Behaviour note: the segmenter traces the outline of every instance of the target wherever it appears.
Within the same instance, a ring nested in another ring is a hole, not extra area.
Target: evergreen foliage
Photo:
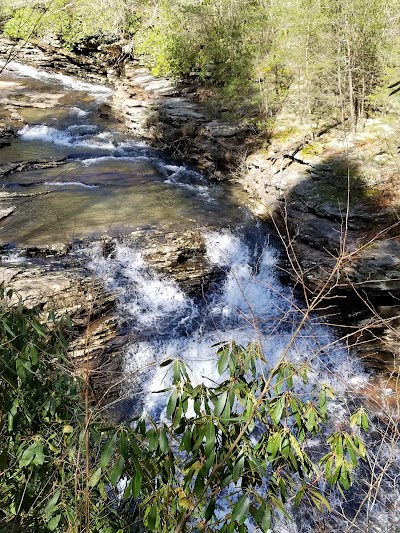
[[[7,308],[3,303],[13,296],[11,292],[1,289],[0,298],[4,305],[0,309],[0,531],[10,533],[57,531],[81,531],[84,524],[85,508],[84,460],[87,443],[90,455],[95,460],[101,438],[97,425],[92,422],[86,432],[85,415],[81,380],[74,378],[71,372],[72,368],[65,355],[68,335],[71,325],[70,320],[49,315],[47,323],[43,323],[43,318],[36,309],[26,309],[20,300],[18,306]],[[106,494],[98,490],[92,490],[90,496],[90,515],[93,526],[92,531],[117,531],[112,514],[112,505],[105,505]]]
[[[261,531],[268,531],[276,510],[288,514],[287,501],[298,505],[305,499],[321,511],[330,509],[328,497],[321,489],[323,476],[329,484],[347,491],[354,479],[354,471],[359,459],[367,456],[357,429],[336,431],[326,441],[326,454],[318,464],[310,454],[307,445],[309,437],[321,434],[328,420],[328,403],[332,392],[326,385],[309,391],[306,402],[299,393],[299,384],[307,382],[307,368],[298,369],[284,360],[271,370],[257,345],[253,344],[245,348],[233,343],[221,345],[218,350],[218,368],[222,383],[212,386],[192,385],[186,365],[180,360],[166,361],[161,365],[171,369],[172,385],[165,405],[165,419],[158,421],[146,417],[118,426],[99,420],[94,409],[88,405],[89,384],[73,375],[65,354],[70,321],[49,315],[45,324],[37,309],[25,309],[20,300],[18,306],[1,308],[0,315],[0,523],[1,531],[13,532],[68,531],[118,532],[142,529],[159,533],[194,531],[246,532],[249,523],[256,523]],[[347,428],[367,428],[366,414],[361,410],[354,414]],[[13,294],[2,292],[2,302]]]
[[[314,124],[325,120],[350,118],[353,124],[367,113],[371,98],[397,56],[400,10],[397,1],[365,0],[264,0],[161,0],[154,2],[147,0],[82,0],[76,3],[65,0],[32,1],[27,4],[14,0],[6,0],[0,10],[5,21],[4,33],[14,39],[25,39],[32,35],[39,37],[54,35],[66,47],[72,49],[92,39],[95,43],[123,39],[132,41],[135,56],[139,55],[155,73],[180,78],[193,78],[217,88],[226,108],[250,110],[260,117],[268,127],[289,95],[292,112]]]

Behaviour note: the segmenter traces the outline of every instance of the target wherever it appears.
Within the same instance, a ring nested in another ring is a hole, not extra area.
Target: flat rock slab
[[[86,312],[90,306],[95,316],[109,309],[115,303],[115,297],[106,293],[100,282],[80,275],[71,273],[65,270],[53,270],[49,267],[26,264],[20,265],[6,264],[2,263],[0,267],[0,284],[3,283],[7,289],[15,291],[10,303],[16,304],[20,296],[25,306],[29,308],[38,307],[43,310],[56,310],[61,314],[68,314],[77,318]]]
[[[16,206],[12,205],[7,207],[2,205],[0,202],[0,220],[3,220],[14,212],[16,208]]]

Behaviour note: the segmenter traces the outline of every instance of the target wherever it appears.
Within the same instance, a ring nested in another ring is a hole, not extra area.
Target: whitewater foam
[[[27,77],[46,82],[55,83],[76,91],[80,91],[87,92],[93,96],[98,100],[104,99],[104,97],[112,96],[113,92],[111,88],[102,85],[86,82],[64,74],[50,72],[13,61],[8,63],[5,70],[8,72],[15,73],[21,76]],[[6,64],[3,61],[2,65]]]
[[[82,182],[76,181],[78,182],[68,181],[64,182],[58,181],[48,181],[43,184],[46,186],[64,187],[75,186],[92,189],[90,188],[98,188],[98,185],[88,184],[86,184]]]
[[[142,155],[134,156],[125,156],[106,156],[94,158],[89,158],[81,160],[82,166],[88,167],[104,163],[108,161],[114,161],[137,162],[142,161],[144,162],[151,161],[151,158]]]
[[[357,374],[359,381],[351,383],[353,388],[366,383],[367,377],[344,347],[337,343],[333,333],[312,320],[307,322],[289,350],[285,350],[302,316],[290,290],[281,285],[276,274],[277,253],[273,247],[266,247],[260,257],[254,257],[247,245],[237,236],[227,231],[205,234],[207,257],[211,263],[226,272],[225,281],[220,289],[200,302],[196,302],[183,293],[176,283],[154,272],[146,264],[140,252],[120,244],[116,244],[116,251],[112,258],[105,258],[95,254],[90,266],[106,283],[108,288],[117,292],[124,315],[130,317],[134,329],[140,333],[138,343],[131,346],[125,356],[125,367],[127,374],[137,373],[143,366],[146,352],[150,364],[154,366],[172,354],[181,355],[187,360],[198,382],[204,375],[216,382],[219,378],[216,368],[215,343],[234,340],[243,346],[257,339],[271,364],[275,364],[285,352],[288,359],[300,364],[310,360],[311,370],[310,384],[316,382],[322,377],[342,393],[349,387],[348,380]],[[165,372],[156,370],[148,384],[149,393],[166,387]]]
[[[225,280],[217,291],[200,301],[191,299],[173,282],[149,269],[141,252],[117,243],[115,253],[109,258],[100,257],[99,249],[93,250],[92,269],[103,278],[108,288],[116,291],[119,295],[121,314],[130,317],[135,339],[126,350],[123,363],[126,380],[126,393],[137,399],[137,412],[147,412],[156,420],[165,420],[166,395],[157,393],[172,384],[168,369],[158,366],[164,360],[179,357],[186,361],[194,385],[201,383],[209,385],[220,380],[216,367],[215,343],[233,340],[244,346],[253,341],[259,342],[271,368],[284,356],[296,364],[307,363],[309,370],[307,383],[294,379],[296,390],[303,399],[314,396],[313,388],[325,382],[336,391],[336,400],[329,404],[329,432],[340,430],[349,413],[345,394],[368,384],[368,377],[358,362],[337,339],[334,331],[318,323],[316,318],[310,317],[294,340],[293,334],[304,315],[290,289],[282,286],[276,274],[277,252],[272,246],[266,246],[261,254],[255,254],[242,238],[227,231],[204,234],[209,262],[226,273]],[[347,519],[342,495],[336,490],[327,495],[335,513],[332,523],[335,527],[326,531],[345,530],[359,506],[364,505],[356,520],[359,530],[396,532],[399,522],[397,512],[400,502],[399,490],[393,484],[389,490],[374,491],[370,507],[364,492],[365,487],[373,483],[388,487],[400,473],[400,454],[396,442],[389,445],[370,440],[368,446],[375,465],[372,474],[368,466],[360,467],[357,475],[362,482],[351,491],[353,510],[349,507]],[[287,510],[295,515],[290,519],[278,513],[272,532],[304,533],[314,531],[317,523],[306,504],[294,512],[288,504]],[[306,442],[307,448],[314,455],[317,462],[321,456],[321,439],[315,438]],[[226,490],[230,497],[238,491],[232,484]],[[249,531],[258,531],[249,519],[247,523]],[[229,509],[220,508],[222,518]],[[322,485],[321,490],[330,490]]]
[[[77,107],[74,107],[70,108],[70,113],[78,116],[79,117],[84,117],[88,115],[89,113],[89,112]]]
[[[40,141],[68,147],[84,147],[99,150],[103,150],[112,151],[116,150],[116,146],[112,141],[106,142],[99,142],[92,138],[87,132],[83,131],[83,133],[74,133],[69,129],[63,131],[43,124],[39,125],[27,125],[18,131],[18,133],[21,139],[27,141]]]

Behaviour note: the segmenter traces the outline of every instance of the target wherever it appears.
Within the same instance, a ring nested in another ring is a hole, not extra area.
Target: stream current
[[[125,350],[123,363],[126,380],[124,393],[130,400],[130,415],[144,410],[159,418],[163,416],[166,398],[153,393],[169,385],[169,375],[158,364],[167,358],[179,356],[186,360],[194,383],[218,381],[214,343],[232,340],[244,345],[252,341],[260,343],[272,366],[285,350],[302,317],[302,304],[279,279],[277,267],[278,251],[269,238],[268,230],[237,202],[231,186],[210,182],[199,173],[166,158],[130,133],[116,118],[99,116],[98,108],[113,96],[110,88],[12,63],[0,75],[0,104],[14,108],[21,122],[17,137],[0,150],[0,164],[5,165],[17,162],[60,161],[45,168],[32,168],[4,175],[0,182],[1,190],[11,196],[15,211],[0,223],[0,244],[10,244],[20,247],[46,245],[107,234],[116,237],[136,229],[149,227],[202,228],[208,261],[224,273],[223,282],[201,298],[188,296],[174,281],[157,273],[146,264],[141,250],[130,247],[118,238],[113,256],[104,258],[96,244],[79,252],[87,259],[88,267],[119,295],[118,312],[128,321],[134,341]],[[350,522],[355,516],[354,531],[400,531],[398,475],[400,470],[397,442],[383,442],[375,430],[367,437],[372,456],[367,466],[360,468],[359,481],[352,490],[347,502],[338,493],[333,495],[333,513],[327,517],[324,531],[351,531]],[[365,389],[370,378],[353,355],[338,340],[335,330],[319,323],[317,317],[310,317],[288,352],[288,358],[299,364],[309,362],[310,384],[329,383],[338,394],[330,409],[331,431],[338,428],[348,413],[346,392]],[[300,509],[291,523],[280,517],[274,529],[276,533],[314,531],[316,523],[307,509]],[[318,458],[319,441],[309,443]]]

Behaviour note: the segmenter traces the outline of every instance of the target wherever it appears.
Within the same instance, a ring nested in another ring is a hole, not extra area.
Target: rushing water
[[[14,106],[21,122],[17,138],[1,150],[1,164],[20,161],[64,160],[64,164],[50,168],[37,168],[7,175],[2,181],[3,190],[8,193],[18,193],[11,200],[17,207],[15,214],[1,224],[1,241],[27,245],[62,242],[76,238],[107,233],[118,234],[149,225],[171,224],[180,227],[237,225],[243,218],[243,214],[232,200],[225,187],[210,184],[198,173],[162,159],[158,153],[140,140],[134,138],[117,119],[100,117],[98,109],[112,94],[110,89],[74,80],[67,76],[51,74],[17,64],[11,64],[1,77],[4,89],[0,104]]]
[[[303,315],[301,302],[297,301],[290,288],[283,286],[277,273],[278,252],[268,239],[268,232],[244,208],[237,205],[228,187],[208,182],[201,174],[166,159],[139,139],[133,138],[118,121],[99,117],[98,107],[112,95],[111,89],[12,63],[0,78],[0,82],[9,91],[5,98],[9,105],[16,105],[21,122],[17,138],[0,151],[1,164],[19,161],[64,160],[62,165],[51,168],[34,168],[6,175],[1,182],[2,189],[16,205],[15,212],[0,223],[2,244],[14,243],[20,246],[51,243],[105,233],[116,235],[146,226],[202,227],[206,244],[208,261],[226,274],[221,285],[201,298],[188,296],[175,282],[158,274],[147,265],[142,252],[119,241],[112,256],[105,257],[95,245],[83,251],[90,269],[104,280],[107,287],[119,295],[118,310],[128,324],[134,339],[125,351],[123,364],[126,378],[123,392],[131,399],[129,415],[148,410],[155,417],[163,417],[165,398],[153,393],[169,385],[169,377],[158,364],[167,358],[181,356],[188,362],[194,383],[218,381],[214,343],[232,340],[244,345],[254,340],[260,343],[272,366],[284,352]],[[312,531],[318,526],[323,531],[348,531],[353,518],[355,531],[399,531],[399,496],[397,477],[400,473],[400,455],[395,438],[383,440],[376,428],[367,438],[371,454],[370,463],[359,470],[359,481],[346,501],[338,494],[333,494],[333,512],[322,526],[306,508],[299,509],[292,524],[281,517],[274,531],[278,533]],[[318,323],[317,317],[310,317],[286,355],[296,363],[309,362],[311,383],[329,383],[337,392],[337,399],[331,407],[331,430],[339,427],[348,411],[346,393],[368,388],[370,379],[353,355],[339,342],[335,331]],[[309,443],[318,458],[318,443]],[[16,262],[19,256],[15,253],[8,260]]]

